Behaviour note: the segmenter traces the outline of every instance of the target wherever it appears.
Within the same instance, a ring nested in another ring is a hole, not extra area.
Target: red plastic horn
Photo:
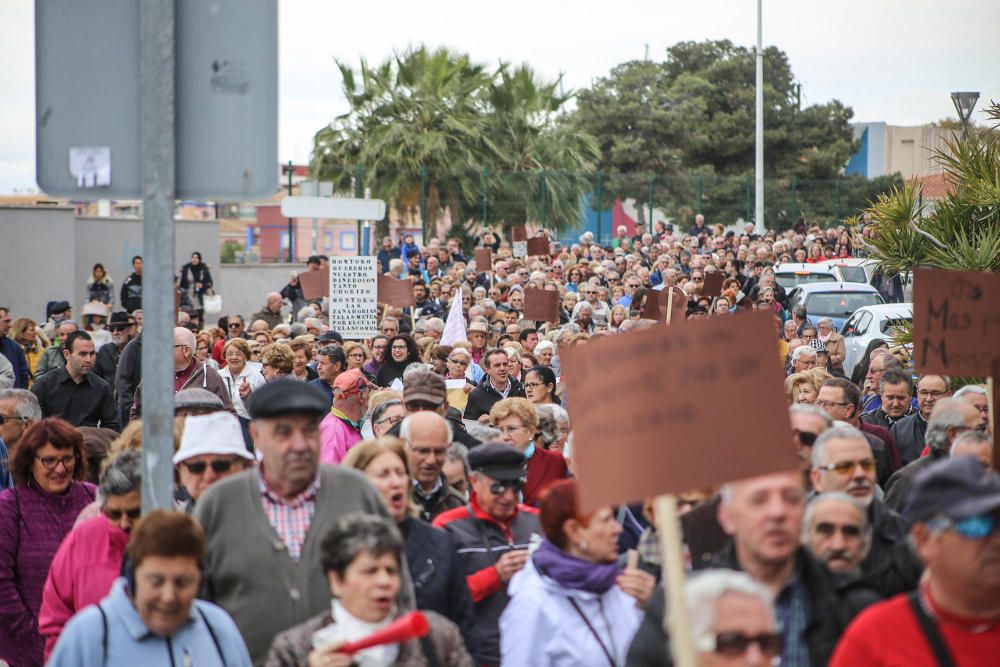
[[[392,643],[400,643],[425,636],[429,630],[428,620],[420,611],[412,611],[398,619],[381,630],[360,640],[345,644],[336,649],[337,653],[353,654],[372,647]]]

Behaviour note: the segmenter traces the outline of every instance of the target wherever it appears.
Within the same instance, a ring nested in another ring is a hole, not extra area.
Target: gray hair
[[[977,385],[965,385],[959,389],[953,394],[952,398],[959,399],[974,394],[984,396],[988,394],[984,387]]]
[[[560,422],[568,423],[569,419],[568,413],[560,406],[553,404],[545,404],[536,406],[538,417],[538,429],[541,434],[542,441],[546,446],[550,445],[558,440],[560,436],[559,427]]]
[[[499,441],[502,435],[499,430],[489,425],[477,422],[471,422],[467,424],[466,429],[469,435],[482,442],[490,442]]]
[[[965,419],[959,404],[960,399],[948,398],[942,398],[935,405],[927,425],[925,436],[925,441],[932,451],[941,451],[948,447],[947,429],[965,427]]]
[[[812,416],[822,419],[824,423],[824,429],[829,429],[833,424],[833,420],[827,412],[817,406],[809,404],[795,403],[789,407],[789,415],[798,414]]]
[[[445,325],[444,321],[440,318],[436,317],[431,317],[426,320],[424,327],[425,327],[425,331],[430,330],[434,330],[439,332],[443,332]]]
[[[324,537],[320,546],[320,559],[324,572],[335,572],[342,578],[347,568],[362,552],[367,551],[376,556],[390,554],[396,557],[397,563],[402,564],[403,552],[403,539],[397,527],[388,518],[373,514],[354,512],[346,515],[339,519]]]
[[[857,510],[861,521],[861,528],[866,543],[863,551],[862,560],[867,556],[872,543],[872,532],[867,513],[867,508],[856,499],[848,494],[840,491],[830,491],[814,495],[806,505],[803,521],[803,527],[801,539],[803,545],[808,546],[809,529],[812,524],[813,515],[816,507],[827,502],[838,502],[850,505]]]
[[[481,302],[481,306],[485,309],[491,308],[496,309],[497,307],[495,301],[491,299],[485,299]]]
[[[400,423],[399,436],[403,441],[409,445],[411,442],[411,416],[407,415]],[[454,440],[454,432],[451,424],[446,418],[438,416],[443,421],[447,431],[447,435],[446,444],[451,446]]]
[[[454,347],[449,354],[449,356],[456,354],[461,354],[465,356],[471,363],[472,356],[468,349],[461,347]]]
[[[817,468],[822,465],[826,465],[826,457],[825,453],[826,445],[830,440],[839,439],[860,440],[870,447],[867,439],[862,431],[850,425],[839,422],[837,424],[823,432],[817,439],[812,449],[812,455],[811,462],[813,467]]]
[[[119,496],[128,494],[132,492],[141,490],[142,468],[142,451],[133,449],[124,451],[109,461],[100,477],[99,486],[99,491],[102,507],[110,496]]]
[[[42,419],[42,412],[36,395],[31,391],[24,389],[4,389],[0,391],[0,401],[11,400],[16,401],[15,412],[15,416],[21,419],[29,419],[35,421]]]
[[[811,347],[807,345],[803,345],[797,348],[796,348],[792,355],[792,361],[801,361],[801,357],[806,356],[811,356],[815,358],[817,355],[816,351]]]
[[[467,474],[470,471],[468,459],[468,448],[463,444],[459,442],[453,442],[449,447],[446,453],[446,459],[448,462],[455,461],[461,461]]]
[[[957,436],[951,446],[950,455],[955,457],[956,449],[961,445],[969,444],[972,445],[986,445],[991,452],[993,448],[993,443],[990,435],[982,431],[966,431]]]
[[[684,595],[690,615],[695,644],[699,651],[711,651],[714,647],[713,627],[715,623],[716,606],[720,598],[727,594],[741,595],[757,599],[767,609],[773,623],[775,619],[773,603],[774,597],[770,590],[746,573],[725,569],[709,569],[691,577],[684,586]]]
[[[293,338],[307,333],[306,325],[300,322],[297,322],[290,325],[289,331],[289,335]]]
[[[322,329],[323,323],[319,318],[313,317],[309,317],[304,320],[303,324],[307,327],[312,326],[318,329]]]
[[[825,317],[821,318],[817,321],[817,326],[827,326],[834,329],[834,324],[832,318]]]
[[[434,369],[432,365],[420,362],[413,362],[406,366],[403,372],[403,379],[413,374],[413,373],[421,371],[434,372]]]

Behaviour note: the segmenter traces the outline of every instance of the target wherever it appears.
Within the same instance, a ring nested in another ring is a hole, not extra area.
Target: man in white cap
[[[181,484],[190,496],[184,509],[189,512],[193,511],[194,505],[206,489],[217,481],[253,466],[255,459],[246,448],[238,419],[229,412],[221,411],[207,414],[189,416],[185,418],[181,445],[173,459]]]

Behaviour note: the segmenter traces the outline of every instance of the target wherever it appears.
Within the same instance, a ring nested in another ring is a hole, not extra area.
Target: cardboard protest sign
[[[512,242],[527,241],[527,228],[523,225],[512,227],[511,232],[511,238]]]
[[[545,236],[532,238],[527,240],[527,252],[529,256],[548,256],[550,252],[549,240]]]
[[[559,322],[559,291],[530,288],[526,288],[525,292],[524,309],[524,318],[529,320],[551,322]]]
[[[492,271],[492,252],[491,248],[476,248],[474,256],[477,270],[481,272],[485,272]]]
[[[413,292],[413,284],[408,280],[399,280],[387,275],[378,275],[378,302],[397,307],[402,307],[415,306],[415,298]]]
[[[989,427],[993,434],[993,470],[1000,470],[1000,428],[997,427],[1000,425],[1000,390],[996,387],[997,383],[1000,378],[1000,356],[993,361],[991,376],[988,381],[988,397],[990,402],[989,423]]]
[[[665,320],[668,304],[672,311],[670,324],[685,321],[688,298],[681,288],[675,286],[668,289],[660,290],[649,290],[642,312],[642,317],[646,319]],[[673,297],[669,297],[672,291]]]
[[[329,323],[331,328],[337,331],[346,339],[361,339],[370,338],[377,334],[378,311],[377,294],[378,261],[376,257],[354,256],[356,257],[331,257],[329,264]]]
[[[308,301],[315,300],[328,296],[328,290],[330,282],[329,269],[321,269],[317,271],[306,271],[298,274],[299,284],[302,290],[304,299]]]
[[[1000,274],[917,268],[914,272],[914,301],[913,328],[915,365],[921,374],[929,373],[981,377],[988,375],[997,352],[996,344],[1000,337]]]
[[[701,292],[701,296],[716,297],[721,296],[722,287],[725,277],[722,273],[716,271],[714,272],[705,272],[703,286]]]
[[[680,327],[652,327],[620,336],[603,337],[561,353],[574,433],[573,452],[585,512],[604,505],[640,501],[646,497],[678,492],[799,467],[787,414],[782,368],[777,358],[773,318],[764,312],[690,322]]]
[[[643,319],[661,320],[664,319],[664,313],[665,305],[661,305],[661,300],[665,303],[667,295],[666,291],[653,290],[649,290],[646,294],[645,300],[643,304],[641,315]]]

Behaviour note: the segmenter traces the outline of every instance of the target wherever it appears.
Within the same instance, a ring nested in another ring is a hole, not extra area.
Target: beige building
[[[859,123],[854,125],[855,139],[860,140],[861,146],[848,163],[845,172],[849,174],[861,174],[870,178],[899,172],[905,179],[918,178],[942,172],[942,168],[933,158],[936,151],[948,149],[946,142],[954,136],[955,130],[929,125],[913,127],[894,126],[883,123]]]

